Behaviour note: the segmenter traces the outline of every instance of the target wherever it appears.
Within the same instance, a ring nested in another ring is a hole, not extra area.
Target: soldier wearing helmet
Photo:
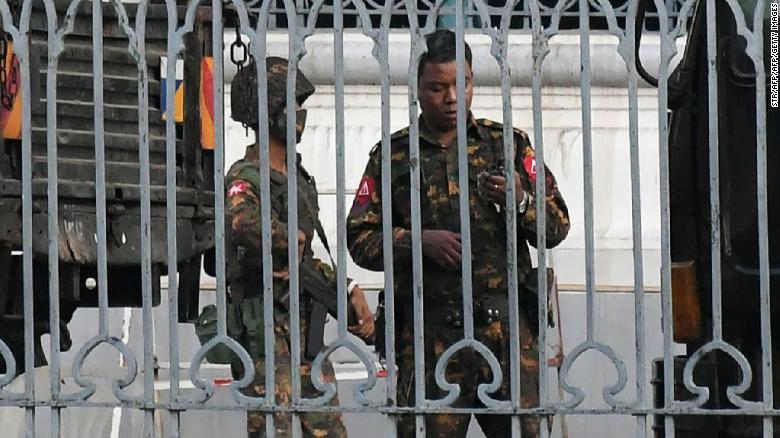
[[[286,100],[288,61],[282,58],[268,57],[266,65],[267,78],[270,173],[270,200],[261,199],[259,168],[259,142],[257,133],[259,129],[257,72],[254,62],[239,71],[231,83],[231,117],[253,129],[256,135],[256,142],[246,148],[245,156],[231,167],[226,176],[227,251],[228,277],[231,302],[240,302],[244,329],[240,338],[252,357],[255,367],[255,380],[245,391],[247,395],[262,396],[266,394],[262,310],[262,229],[260,207],[262,202],[271,202],[271,248],[272,252],[275,336],[276,399],[278,403],[289,402],[291,390],[291,375],[288,247],[287,200],[287,115]],[[316,233],[328,248],[318,216],[318,194],[314,180],[302,165],[298,154],[296,174],[298,189],[298,245],[297,252],[300,263],[312,266],[325,282],[335,301],[336,287],[335,267],[314,257],[311,245]],[[315,303],[302,293],[300,314],[302,354],[301,377],[302,396],[308,398],[320,395],[311,381],[311,362],[321,348],[321,330],[310,329],[325,322],[313,316]],[[300,415],[304,436],[319,437],[346,437],[346,432],[339,413],[308,413]],[[373,334],[373,319],[361,288],[350,281],[350,301],[358,321],[349,329],[365,339]],[[299,71],[295,83],[296,109],[296,137],[299,142],[306,122],[306,111],[300,107],[314,91],[314,85]],[[248,431],[250,437],[265,436],[265,413],[248,412]],[[276,436],[286,437],[292,434],[290,413],[275,413]],[[332,365],[326,362],[322,368],[324,381],[335,381]],[[236,376],[244,374],[240,364],[234,364],[233,371]]]
[[[288,60],[277,57],[267,57],[267,83],[268,117],[270,134],[280,140],[282,146],[286,146],[286,125],[287,121],[286,98],[288,67]],[[256,68],[254,62],[250,62],[248,66],[238,71],[232,82],[231,89],[231,117],[246,126],[258,130],[258,88]],[[315,87],[302,72],[297,71],[295,87],[295,99],[298,107],[296,111],[296,125],[297,141],[300,142],[306,119],[306,110],[299,107],[315,92]]]

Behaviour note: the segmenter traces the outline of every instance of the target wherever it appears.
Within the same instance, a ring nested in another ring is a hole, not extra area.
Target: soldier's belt
[[[505,323],[509,321],[509,307],[508,298],[505,296],[485,296],[475,301],[475,317],[475,323],[478,324],[488,325],[494,323],[492,322],[500,321]]]
[[[473,310],[474,312],[474,324],[477,326],[486,326],[498,321],[506,323],[509,319],[509,306],[507,297],[501,296],[486,296],[474,300]],[[430,323],[438,326],[460,329],[463,327],[463,302],[459,300],[452,300],[428,309],[426,309],[426,323]]]

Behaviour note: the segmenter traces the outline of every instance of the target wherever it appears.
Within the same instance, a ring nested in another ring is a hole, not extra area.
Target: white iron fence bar
[[[96,203],[98,271],[98,302],[99,306],[98,317],[99,337],[108,336],[108,308],[107,239],[107,216],[106,193],[104,115],[103,64],[103,12],[101,2],[93,1],[92,10],[93,32],[93,83],[95,142],[96,196]]]
[[[744,409],[709,409],[678,406],[671,409],[657,408],[636,409],[630,406],[614,408],[609,407],[593,409],[589,408],[566,408],[553,405],[542,409],[528,408],[517,410],[510,407],[486,410],[481,408],[425,407],[417,409],[413,407],[338,406],[310,406],[304,405],[296,407],[280,405],[269,408],[263,407],[256,409],[265,412],[289,413],[294,411],[300,413],[319,412],[330,413],[404,415],[452,414],[459,415],[481,414],[494,415],[536,415],[617,416],[654,415],[721,417],[732,416],[765,417],[780,418],[780,409],[766,410],[762,408]],[[29,402],[5,398],[0,403],[0,407],[8,407],[25,408],[34,404],[36,408],[48,408],[55,406],[70,408],[111,408],[195,411],[210,412],[229,412],[246,411],[250,407],[246,404],[226,404],[214,403],[204,404],[200,401],[183,401],[176,403],[170,403],[166,401],[157,401],[150,403],[139,400],[95,402],[76,400],[63,400],[56,404],[48,400],[39,399],[34,402]]]
[[[459,174],[458,173],[461,255],[463,316],[464,340],[469,341],[474,339],[474,316],[473,312],[471,228],[469,194],[469,165],[467,147],[466,111],[465,78],[465,33],[464,0],[456,0],[456,26],[456,97],[458,166]]]
[[[181,429],[181,417],[179,411],[173,410],[169,410],[168,413],[169,414],[168,418],[169,438],[179,438]]]
[[[291,363],[291,395],[290,399],[294,408],[301,404],[301,373],[300,302],[299,263],[297,254],[298,240],[298,183],[297,154],[296,127],[296,107],[295,88],[298,71],[298,63],[304,52],[304,46],[305,36],[299,39],[295,32],[300,29],[295,6],[290,0],[285,0],[285,8],[288,20],[288,63],[286,90],[287,127],[286,132],[287,157],[288,241],[288,266],[290,275],[289,284],[290,306],[289,310],[291,330],[290,337]],[[292,415],[292,438],[302,437],[301,419],[299,413],[294,411]],[[316,10],[312,13],[316,16]]]
[[[509,3],[513,6],[518,2],[509,2],[502,16],[501,35],[496,38],[500,39],[501,51],[497,55],[501,72],[501,88],[503,99],[502,103],[503,115],[503,143],[507,186],[506,199],[507,262],[509,311],[510,355],[510,376],[506,377],[510,379],[511,406],[516,409],[522,409],[520,394],[522,390],[521,373],[521,354],[519,320],[519,310],[520,312],[517,255],[517,229],[518,219],[517,215],[516,192],[514,184],[515,163],[517,159],[517,153],[523,153],[515,150],[516,145],[513,128],[511,81],[511,74],[508,62],[508,20],[510,8]],[[511,419],[512,438],[522,438],[521,418],[515,414]]]
[[[120,0],[112,0],[122,26],[125,20],[127,28],[126,32],[130,40],[130,50],[138,65],[138,95],[139,105],[138,109],[139,147],[141,215],[141,273],[143,352],[144,363],[143,396],[146,403],[154,402],[154,366],[152,304],[152,268],[150,171],[149,104],[149,82],[146,58],[146,15],[148,2],[142,1],[138,6],[135,19],[135,32],[130,28],[124,7]],[[154,436],[154,409],[144,409],[144,434],[149,437]]]
[[[260,207],[262,230],[261,248],[262,252],[264,332],[265,368],[265,380],[266,388],[273,388],[266,391],[264,403],[267,407],[275,404],[275,353],[273,271],[272,239],[270,227],[271,223],[270,202],[262,202]],[[267,21],[259,19],[251,44],[256,64],[258,91],[258,129],[256,141],[256,146],[259,150],[260,162],[261,190],[261,199],[270,200],[270,169],[268,103],[268,89],[266,69],[266,53]],[[265,415],[266,433],[267,438],[274,438],[276,430],[274,414],[270,412]],[[267,0],[262,3],[261,12],[267,12],[271,1]],[[236,2],[242,15],[242,22],[245,12],[243,2]]]
[[[389,41],[388,37],[392,7],[392,2],[386,2],[383,11],[380,29],[375,41],[375,56],[380,66],[381,105],[382,151],[382,178],[381,185],[382,189],[383,259],[384,272],[385,326],[374,329],[385,330],[386,347],[387,391],[387,398],[388,406],[397,407],[397,375],[395,345],[395,295],[393,243],[393,224],[391,174],[392,152],[390,138],[390,87],[389,64]],[[395,438],[397,434],[397,417],[391,415],[387,434],[387,438]]]
[[[56,128],[57,124],[56,83],[59,57],[61,53],[61,42],[57,34],[57,26],[58,20],[56,10],[52,2],[44,2],[47,20],[47,42],[48,50],[47,81],[46,87],[47,91],[47,191],[48,234],[49,306],[50,350],[49,372],[50,382],[50,397],[52,401],[58,401],[61,390],[60,379],[60,349],[59,256],[58,172]],[[61,408],[56,407],[51,409],[50,426],[50,436],[56,438],[60,437],[61,417]]]
[[[584,237],[585,245],[585,278],[587,315],[591,314],[591,309],[595,308],[595,251],[594,218],[593,208],[594,204],[593,181],[592,115],[591,84],[590,24],[589,7],[588,0],[578,0],[579,5],[580,39],[581,95],[582,140],[583,144],[583,196],[585,233]],[[587,316],[586,329],[586,336],[589,341],[594,341],[594,319]]]
[[[670,208],[669,129],[669,119],[667,114],[668,100],[668,87],[670,62],[677,50],[675,44],[676,36],[680,27],[675,27],[670,31],[669,22],[666,18],[666,8],[658,8],[660,16],[660,58],[658,76],[658,98],[659,166],[660,207],[661,291],[661,305],[663,341],[663,407],[667,409],[671,408],[674,402],[674,359],[672,350],[673,336],[672,284],[671,275]],[[675,417],[666,415],[663,419],[663,430],[666,437],[674,437],[675,427]],[[662,0],[655,0],[656,7]],[[686,5],[691,5],[693,1],[688,1]],[[678,26],[685,25],[678,22]]]
[[[641,197],[641,182],[639,145],[638,96],[638,76],[634,54],[625,55],[628,76],[629,106],[629,126],[632,214],[634,294],[635,344],[636,375],[635,376],[636,406],[644,406],[646,402],[645,391],[647,383],[646,378],[645,302],[643,259]],[[627,22],[626,37],[631,47],[635,47],[636,34],[635,30],[638,0],[634,0],[629,3]],[[646,416],[636,415],[637,427],[636,434],[637,438],[643,438],[646,434]]]
[[[215,53],[213,75],[215,79],[213,90],[214,116],[214,181],[215,209],[215,229],[216,299],[218,317],[217,322],[218,337],[227,338],[226,317],[227,297],[225,271],[225,199],[224,177],[225,173],[224,126],[224,91],[222,83],[223,73],[223,58],[217,55],[223,53],[223,41],[222,34],[223,30],[222,1],[212,0],[212,53]]]
[[[168,278],[168,320],[169,354],[171,366],[169,368],[170,380],[169,400],[174,402],[179,396],[180,371],[178,322],[179,318],[179,305],[178,294],[179,288],[177,254],[177,201],[175,109],[174,99],[175,95],[176,62],[183,42],[177,33],[178,15],[176,4],[173,0],[165,0],[168,15],[167,26],[167,54],[165,102],[166,114],[165,126],[166,132],[166,218]],[[170,437],[175,438],[179,437],[180,421],[180,413],[174,410],[169,412],[169,421],[168,428]],[[190,113],[184,117],[193,117]]]
[[[329,413],[407,415],[451,414],[458,415],[484,414],[491,415],[550,415],[601,416],[613,415],[618,416],[652,415],[671,416],[731,417],[736,416],[780,418],[780,409],[766,410],[762,408],[744,409],[711,409],[677,406],[671,409],[657,408],[636,409],[630,406],[614,408],[566,408],[553,405],[542,409],[528,408],[517,410],[510,407],[486,410],[481,408],[426,407],[420,408],[408,407],[342,406],[310,406],[304,405],[296,407],[280,405],[269,408],[261,407],[255,410],[265,412],[290,413],[294,411],[300,413]],[[168,410],[215,412],[235,412],[249,410],[247,404],[226,404],[214,403],[204,404],[200,401],[183,401],[176,403],[170,403],[166,401],[157,401],[150,403],[139,400],[100,402],[95,402],[76,400],[63,400],[56,404],[48,400],[40,399],[30,403],[6,398],[0,401],[0,407],[8,407],[25,408],[34,404],[36,408],[49,408],[56,405],[65,408],[110,408]]]
[[[522,409],[521,396],[522,391],[521,372],[521,354],[519,320],[519,313],[520,309],[517,256],[517,229],[518,219],[517,215],[516,192],[514,184],[515,163],[517,159],[517,154],[513,128],[511,82],[511,73],[508,64],[508,22],[507,18],[511,9],[507,6],[503,16],[501,42],[500,62],[503,117],[503,141],[507,187],[506,198],[507,268],[508,301],[510,309],[509,313],[510,355],[510,376],[506,377],[510,379],[511,406],[516,409]],[[511,419],[512,438],[522,438],[521,417],[515,414]]]
[[[297,75],[298,53],[299,46],[293,32],[297,29],[297,21],[292,4],[287,9],[290,27],[289,31],[288,64],[286,93],[287,123],[286,137],[287,149],[287,158],[288,240],[288,264],[290,275],[289,285],[290,303],[291,346],[292,394],[291,398],[293,406],[298,406],[301,397],[300,352],[301,345],[300,332],[300,289],[297,252],[298,242],[298,197],[296,132],[293,128],[296,124],[295,112],[296,108],[295,89]],[[293,437],[300,436],[300,420],[300,416],[293,414]]]
[[[274,304],[273,279],[272,270],[273,266],[272,243],[272,237],[270,229],[271,219],[270,202],[263,202],[261,207],[263,270],[264,343],[265,347],[265,376],[266,388],[275,388],[275,363]],[[258,144],[260,155],[261,199],[270,199],[270,169],[269,138],[268,98],[267,76],[265,72],[266,66],[266,46],[267,26],[265,20],[258,20],[258,37],[253,46],[257,48],[255,55],[258,78],[258,119],[259,123]],[[266,435],[270,438],[275,438],[275,419],[273,413],[267,413],[266,418]],[[266,391],[265,403],[270,406],[275,404],[275,391]],[[265,1],[264,6],[266,11],[270,1]]]
[[[392,3],[386,2],[382,18],[382,25],[376,43],[376,58],[380,65],[381,110],[382,114],[381,126],[382,132],[381,146],[382,154],[381,166],[382,176],[381,182],[384,284],[385,327],[375,327],[375,330],[385,330],[385,336],[387,404],[392,407],[397,406],[397,375],[395,344],[396,336],[395,313],[395,289],[394,274],[392,198],[391,175],[392,152],[390,138],[390,85],[388,51],[389,47],[388,35]],[[397,416],[391,415],[386,437],[393,438],[397,437]]]
[[[336,172],[337,200],[337,280],[338,336],[339,340],[346,340],[348,335],[347,328],[347,317],[346,268],[347,264],[346,225],[345,172],[346,162],[344,152],[345,147],[344,104],[344,18],[343,3],[339,1],[334,1],[334,24],[333,28],[334,42],[335,100],[335,130],[336,152]]]
[[[717,23],[716,4],[715,0],[706,0],[707,33],[708,97],[709,131],[708,129],[709,161],[710,202],[711,244],[711,260],[712,330],[713,340],[718,341],[723,340],[722,325],[722,294],[721,271],[720,186],[719,144],[718,129],[719,129],[717,51]]]
[[[19,31],[14,37],[14,47],[20,59],[22,86],[22,124],[23,128],[22,139],[22,190],[23,286],[24,342],[24,354],[25,372],[24,383],[26,400],[30,402],[35,401],[34,366],[34,344],[35,340],[34,319],[33,248],[33,227],[32,154],[31,79],[29,31],[32,1],[27,0],[22,3],[22,10],[19,23]],[[29,404],[25,409],[26,438],[35,438],[35,408]]]
[[[546,37],[539,10],[539,5],[536,0],[532,0],[531,5],[532,11],[533,64],[532,77],[532,103],[535,146],[536,178],[535,191],[533,199],[536,204],[536,231],[538,274],[537,278],[539,295],[538,312],[539,336],[538,340],[539,350],[539,393],[540,407],[547,407],[549,403],[549,392],[547,388],[548,374],[546,344],[547,337],[546,332],[548,308],[547,301],[547,287],[546,210],[546,174],[545,167],[541,91],[542,66],[548,50]],[[549,423],[547,417],[543,415],[540,426],[541,438],[546,438],[549,434]]]
[[[510,376],[504,376],[510,379],[511,406],[516,409],[521,409],[521,354],[519,320],[519,295],[517,255],[517,215],[516,192],[514,184],[515,163],[517,160],[513,127],[512,108],[511,79],[507,56],[508,39],[507,29],[508,21],[503,21],[502,26],[502,47],[500,55],[501,82],[503,117],[503,141],[507,187],[506,196],[507,268],[508,301],[510,309],[509,313],[510,355]],[[521,438],[522,434],[520,417],[516,415],[511,419],[512,437]],[[509,7],[503,17],[508,17]]]
[[[421,206],[420,149],[418,111],[418,74],[420,57],[427,49],[424,36],[436,20],[435,13],[428,13],[426,27],[421,31],[417,23],[417,4],[411,0],[404,0],[409,20],[411,43],[410,51],[408,95],[409,101],[409,138],[410,146],[409,153],[411,188],[411,220],[413,285],[412,289],[414,321],[414,351],[415,365],[414,370],[415,410],[425,405],[426,398],[425,389],[425,361],[424,318],[422,252]],[[426,434],[424,415],[416,414],[415,419],[415,434],[417,438],[425,438]]]
[[[267,406],[275,405],[275,369],[276,361],[275,354],[274,311],[272,238],[270,229],[271,221],[270,202],[262,202],[260,207],[262,230],[261,248],[262,252],[264,332],[265,374],[265,382],[267,390],[263,403]],[[258,94],[258,124],[256,136],[256,146],[259,150],[261,186],[261,199],[270,199],[270,169],[268,103],[268,89],[266,69],[266,47],[267,25],[266,20],[259,20],[251,41],[251,46],[256,64]],[[265,415],[266,431],[266,437],[274,438],[276,430],[274,414],[270,412]],[[236,2],[242,22],[242,27],[249,27],[249,23],[244,24],[245,8],[243,2]],[[262,5],[261,12],[267,12],[270,2],[265,0]]]

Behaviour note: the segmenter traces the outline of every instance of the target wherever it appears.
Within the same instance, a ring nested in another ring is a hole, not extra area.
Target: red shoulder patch
[[[249,184],[242,180],[235,180],[227,190],[227,196],[230,197],[238,195],[246,192],[249,188]]]
[[[370,201],[375,189],[375,183],[374,178],[370,177],[364,176],[359,184],[358,189],[356,195],[356,202],[362,206]]]
[[[536,182],[536,174],[537,176],[536,167],[536,161],[534,156],[528,156],[523,159],[523,165],[526,172],[529,177],[530,182],[533,184]]]

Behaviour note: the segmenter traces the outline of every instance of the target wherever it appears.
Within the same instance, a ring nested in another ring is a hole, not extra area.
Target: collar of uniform
[[[421,139],[432,145],[436,145],[440,147],[443,147],[440,142],[436,139],[428,128],[425,122],[422,114],[418,117],[419,134]],[[475,118],[469,110],[467,121],[467,138],[469,134],[474,134],[481,138],[482,136]]]
[[[249,144],[246,148],[244,160],[259,163],[259,153],[258,149],[255,144]],[[299,169],[301,166],[302,160],[302,156],[300,153],[296,153],[296,167]],[[274,174],[278,174],[283,176],[285,175],[271,168],[271,176],[274,176]]]

